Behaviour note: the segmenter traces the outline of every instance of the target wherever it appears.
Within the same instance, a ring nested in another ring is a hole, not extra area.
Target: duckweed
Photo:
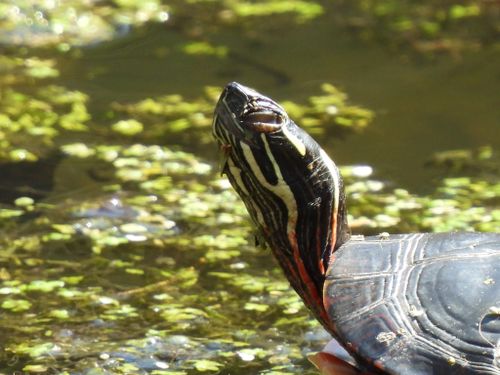
[[[449,54],[456,56],[466,51],[475,50],[484,46],[498,45],[498,39],[490,39],[491,35],[498,35],[498,17],[491,17],[497,6],[480,0],[465,3],[460,2],[434,3],[435,2],[413,3],[389,2],[384,0],[364,1],[352,1],[348,3],[339,0],[334,2],[334,6],[342,8],[346,13],[337,18],[337,22],[355,31],[357,35],[365,40],[376,40],[393,47],[409,50],[428,56],[435,56],[441,54]]]
[[[210,131],[213,107],[221,88],[203,87],[191,95],[171,94],[116,100],[98,112],[91,94],[58,84],[62,69],[58,54],[72,52],[78,57],[77,47],[116,36],[129,27],[153,20],[164,22],[183,13],[176,1],[165,5],[155,1],[76,4],[69,2],[57,7],[25,1],[1,6],[0,40],[17,45],[57,46],[57,60],[27,55],[16,47],[19,56],[0,55],[0,159],[8,168],[27,173],[30,181],[17,181],[0,203],[0,225],[3,230],[0,249],[0,323],[2,327],[0,365],[5,372],[43,373],[49,370],[64,374],[150,373],[155,374],[230,373],[295,374],[314,373],[303,354],[321,348],[326,338],[275,264],[270,251],[254,246],[254,233],[244,207],[213,163],[179,145],[191,145],[191,151],[212,141]],[[498,173],[500,164],[494,149],[487,146],[474,150],[454,150],[432,156],[428,164],[445,176],[428,196],[421,196],[378,180],[372,166],[343,166],[349,204],[350,220],[354,233],[454,230],[498,231],[500,222]],[[227,59],[233,52],[221,42],[214,43],[206,29],[222,27],[217,23],[251,29],[265,17],[279,17],[286,22],[308,22],[327,13],[329,5],[311,1],[203,2],[185,2],[190,10],[211,8],[192,30],[207,37],[181,45],[186,56]],[[476,22],[484,17],[486,5],[447,5],[438,13],[424,12],[416,22],[401,16],[402,6],[414,11],[413,6],[374,2],[361,9],[355,2],[342,5],[356,11],[341,21],[349,25],[369,36],[370,27],[380,27],[396,38],[412,38],[411,45],[422,50],[424,43],[438,43],[466,22]],[[304,101],[283,101],[291,116],[311,132],[320,135],[328,126],[340,135],[363,130],[375,116],[370,110],[351,103],[345,93],[329,83],[316,85],[316,93]],[[482,27],[465,36],[459,30],[447,48],[463,37],[463,48],[470,43],[483,43]],[[45,178],[51,183],[32,186],[31,181]],[[376,25],[362,22],[373,16]],[[382,17],[391,21],[380,25]]]

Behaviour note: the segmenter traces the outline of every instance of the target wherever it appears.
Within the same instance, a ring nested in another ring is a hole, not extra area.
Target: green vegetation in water
[[[0,254],[0,324],[5,334],[0,341],[3,350],[0,360],[6,371],[42,372],[51,369],[73,373],[87,370],[118,373],[176,373],[213,372],[235,368],[266,373],[303,373],[309,371],[301,351],[308,347],[318,348],[324,337],[278,269],[266,268],[270,254],[256,249],[247,242],[253,237],[244,208],[225,180],[218,177],[211,165],[182,150],[145,142],[172,134],[190,133],[186,128],[177,128],[175,124],[201,119],[190,131],[192,135],[209,135],[215,89],[209,88],[201,99],[190,102],[179,96],[147,100],[131,105],[113,104],[107,124],[102,125],[89,115],[86,94],[51,85],[31,90],[28,78],[16,82],[24,82],[23,90],[15,84],[0,88],[3,100],[1,112],[9,126],[4,127],[1,155],[5,165],[15,165],[18,170],[40,162],[53,153],[61,154],[55,173],[55,188],[65,195],[51,194],[44,200],[23,190],[10,202],[3,202],[0,209],[0,226],[4,232]],[[12,158],[12,150],[25,149],[33,158]],[[296,333],[305,330],[315,332],[308,341],[297,340]],[[89,172],[93,183],[82,189],[82,184],[89,181]],[[20,69],[15,63],[8,69]],[[198,142],[209,142],[201,136]]]
[[[0,5],[0,13],[2,17],[0,21],[0,42],[17,45],[28,45],[32,47],[44,47],[56,45],[63,52],[75,46],[86,45],[113,39],[121,34],[132,26],[136,27],[152,21],[163,22],[168,19],[168,7],[164,5],[158,0],[137,1],[133,0],[118,0],[111,2],[90,1],[86,2],[76,1],[66,1],[58,3],[50,1],[19,0],[14,2],[5,2]]]
[[[165,4],[157,0],[140,1],[136,0],[117,1],[110,3],[91,1],[87,2],[67,1],[56,6],[51,2],[40,2],[32,0],[24,0],[13,3],[0,4],[0,13],[4,15],[0,21],[0,43],[36,47],[45,47],[56,46],[59,51],[67,52],[74,48],[111,40],[124,35],[133,27],[137,28],[147,23],[168,23],[171,18],[180,18],[197,13],[203,22],[210,20],[210,23],[202,26],[212,28],[214,19],[224,23],[232,23],[244,19],[258,20],[263,17],[278,16],[300,23],[316,18],[323,13],[323,6],[313,1],[304,1],[300,0],[284,1],[270,0],[254,2],[226,0],[218,2],[202,0],[182,1],[173,0]],[[207,53],[209,44],[201,42],[187,44],[186,53]],[[225,46],[215,52],[224,55]]]
[[[198,19],[196,25],[199,30],[199,35],[210,39],[219,27],[234,26],[241,28],[243,33],[253,35],[274,29],[278,26],[283,29],[323,17],[347,30],[363,40],[380,42],[394,50],[414,53],[431,57],[441,54],[456,56],[468,51],[474,51],[486,47],[498,47],[500,25],[499,6],[497,2],[478,0],[466,2],[456,1],[439,2],[427,1],[417,3],[388,0],[283,1],[263,0],[254,2],[242,1],[223,1],[216,3],[210,2],[210,8],[204,0],[190,2],[190,6],[178,6],[178,2],[172,2],[173,17],[202,12],[208,13],[212,16]],[[221,56],[229,56],[228,49],[223,46],[218,46],[225,51]],[[212,19],[218,19],[220,26],[213,26]]]
[[[295,14],[297,22],[302,22],[317,17],[323,13],[323,7],[318,3],[311,1],[292,0],[290,1],[268,0],[267,1],[253,2],[241,1],[237,2],[231,1],[226,1],[225,4],[229,10],[234,12],[238,16],[243,17],[266,16],[271,16],[279,14]]]
[[[39,2],[32,0],[25,0],[12,3],[0,4],[0,13],[4,15],[0,22],[0,41],[9,44],[37,47],[57,46],[60,51],[66,52],[75,47],[111,40],[147,23],[164,23],[168,25],[178,20],[184,21],[180,26],[183,33],[198,40],[186,43],[185,52],[191,54],[207,54],[223,57],[228,56],[229,48],[223,45],[215,46],[210,42],[216,33],[225,27],[237,26],[245,32],[250,33],[272,27],[274,23],[286,28],[325,16],[365,40],[377,40],[397,49],[409,50],[428,55],[443,53],[457,55],[466,50],[474,50],[491,45],[498,45],[500,25],[498,14],[499,7],[496,1],[475,0],[465,3],[460,1],[436,2],[428,1],[415,3],[390,0],[314,1],[293,0],[289,1],[263,0],[250,2],[245,0],[229,0],[219,1],[195,0],[187,1],[171,0],[165,4],[157,0],[139,1],[135,0],[117,1],[113,3],[99,2],[65,2],[56,6],[51,2]]]
[[[159,119],[165,118],[163,126],[195,116],[206,119],[190,130],[203,143],[209,130],[209,99],[187,102],[181,97],[150,99],[126,106],[113,104],[115,114],[109,127],[90,143],[79,142],[63,143],[75,130],[58,126],[57,120],[52,123],[63,137],[55,137],[48,143],[66,155],[64,161],[74,167],[92,165],[98,166],[99,188],[40,201],[24,195],[0,209],[0,225],[4,230],[0,264],[1,327],[6,333],[1,344],[4,348],[3,360],[10,368],[34,373],[51,367],[70,373],[92,368],[118,373],[156,373],[160,374],[232,371],[282,374],[310,372],[303,355],[304,350],[318,349],[325,338],[277,268],[269,267],[270,252],[257,249],[250,243],[253,231],[247,220],[245,209],[225,179],[221,179],[211,165],[191,154],[162,145],[133,143],[139,139],[154,139],[160,132]],[[389,189],[382,182],[370,179],[371,169],[365,166],[344,167],[353,230],[357,233],[376,233],[383,230],[402,231],[469,229],[496,230],[500,221],[497,199],[500,183],[484,178],[498,162],[492,149],[482,148],[464,162],[463,151],[437,156],[441,168],[453,165],[452,174],[430,197],[419,197],[401,189]],[[332,122],[330,106],[337,106],[352,123],[359,121],[358,112],[344,109],[345,96],[329,85],[325,85],[323,94],[312,97],[307,104],[284,103],[299,121],[310,120],[313,131]],[[72,105],[59,107],[57,93],[65,90],[48,86],[49,96],[37,92],[36,101],[50,100],[53,118],[60,119]],[[475,165],[477,177],[458,177],[469,165]],[[162,134],[184,134],[174,127]],[[76,130],[85,133],[94,126],[89,119],[86,128]],[[83,98],[82,94],[68,93],[67,98]],[[129,120],[115,120],[123,112]],[[367,115],[363,126],[371,114],[365,110],[359,112]],[[119,135],[122,143],[111,143]]]
[[[55,59],[30,56],[21,48],[0,57],[0,161],[4,175],[0,208],[1,245],[0,250],[0,367],[2,372],[84,374],[192,374],[196,373],[285,374],[314,374],[304,354],[320,348],[328,338],[306,310],[277,267],[271,264],[272,253],[255,247],[245,208],[212,163],[183,150],[178,144],[189,144],[195,149],[211,142],[212,111],[221,87],[200,88],[193,98],[175,94],[144,98],[133,103],[115,102],[98,113],[92,112],[92,96],[54,82],[61,75]],[[346,182],[351,225],[354,233],[460,230],[499,231],[499,156],[489,147],[474,150],[460,150],[438,154],[429,162],[446,176],[429,196],[419,196],[374,179],[370,166],[342,167]],[[199,1],[169,3],[124,1],[109,3],[62,4],[56,9],[46,2],[36,11],[33,2],[0,5],[2,13],[0,40],[15,44],[56,46],[60,52],[118,35],[120,28],[153,20],[161,21],[208,9],[194,29],[187,22],[178,28],[198,33],[224,27],[239,27],[248,30],[271,19],[292,24],[328,16],[329,5],[311,1],[279,2]],[[319,136],[327,126],[339,134],[362,130],[371,122],[373,112],[350,103],[346,94],[326,82],[306,102],[282,101],[294,121]],[[206,40],[197,40],[196,34],[184,47],[185,54],[203,54],[217,59],[230,57],[231,51],[221,43],[211,42],[209,31]],[[484,16],[482,3],[477,14],[464,6],[450,11],[458,25]],[[387,9],[376,14],[389,20],[403,5],[386,3]],[[81,34],[81,22],[96,26],[91,33]],[[51,180],[46,186],[33,185],[39,179]],[[371,14],[370,2],[362,14]],[[361,24],[360,30],[370,30],[368,25]]]
[[[188,143],[193,141],[205,143],[213,142],[209,128],[212,122],[213,109],[221,89],[217,87],[207,87],[204,96],[194,101],[189,101],[179,95],[171,95],[154,98],[148,98],[135,103],[124,104],[114,103],[112,107],[114,111],[113,116],[119,118],[127,116],[148,124],[146,138],[152,140],[165,135],[174,136],[178,139]],[[373,118],[373,112],[361,107],[350,104],[347,95],[330,84],[325,83],[321,87],[321,94],[312,97],[304,104],[287,101],[282,103],[295,121],[312,133],[321,134],[326,126],[331,126],[338,130],[359,131],[366,127]],[[200,134],[201,129],[207,130]]]
[[[367,166],[341,168],[345,177],[350,221],[354,233],[377,233],[384,229],[391,232],[414,232],[431,231],[438,232],[459,230],[464,231],[475,231],[498,232],[500,212],[499,208],[500,186],[497,175],[491,174],[492,169],[498,170],[500,163],[499,157],[487,146],[476,152],[483,155],[481,160],[474,159],[472,151],[458,150],[448,154],[449,166],[440,165],[446,176],[439,183],[434,192],[426,196],[419,196],[400,188],[391,189],[380,181],[372,180],[367,177],[371,174],[371,168]],[[471,176],[470,166],[474,166],[474,177]],[[463,154],[471,155],[465,162]],[[439,160],[444,156],[441,154],[434,157]],[[459,160],[454,159],[452,155],[460,155]],[[461,163],[465,163],[463,168],[456,167]]]
[[[91,117],[86,108],[87,96],[79,92],[72,92],[58,86],[50,85],[39,89],[33,94],[27,94],[7,88],[1,92],[2,98],[0,105],[0,141],[2,145],[0,152],[0,159],[15,161],[34,161],[54,148],[53,141],[62,131],[83,132],[88,130],[86,123]]]
[[[454,1],[436,2],[432,1],[416,2],[405,2],[390,0],[358,0],[352,1],[336,0],[330,3],[329,9],[336,9],[336,21],[353,31],[364,40],[376,40],[387,44],[393,48],[400,48],[428,55],[432,55],[441,53],[457,55],[467,50],[475,50],[492,45],[498,47],[500,28],[500,20],[498,16],[499,6],[497,2],[478,0],[465,2],[461,1]]]
[[[35,161],[56,147],[60,138],[78,138],[92,130],[106,136],[119,135],[148,143],[160,138],[176,136],[176,140],[185,144],[195,142],[208,143],[212,142],[210,130],[214,106],[221,88],[207,87],[200,98],[190,101],[179,95],[170,95],[144,99],[136,103],[113,103],[107,117],[111,122],[107,128],[93,121],[87,107],[89,98],[86,94],[76,91],[68,91],[62,86],[48,85],[37,89],[32,93],[22,92],[7,86],[1,93],[3,99],[0,103],[0,157],[5,160],[16,161]],[[325,124],[350,131],[363,129],[372,119],[373,113],[366,109],[350,104],[346,95],[330,84],[322,84],[322,94],[310,98],[306,104],[283,101],[284,105],[294,119],[314,134],[323,133]],[[83,142],[59,147],[64,151],[82,156],[95,151],[89,149]],[[5,59],[3,64],[17,74],[24,73],[15,66],[9,65],[9,60]],[[141,173],[136,169],[129,173]]]

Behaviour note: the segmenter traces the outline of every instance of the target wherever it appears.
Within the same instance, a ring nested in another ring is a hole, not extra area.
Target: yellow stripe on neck
[[[283,126],[282,130],[284,135],[288,138],[290,142],[297,150],[301,156],[305,156],[306,154],[306,148],[304,143],[294,134],[289,131],[286,126]]]

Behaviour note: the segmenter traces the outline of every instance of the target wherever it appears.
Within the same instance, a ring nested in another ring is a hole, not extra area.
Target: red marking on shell
[[[374,362],[373,360],[373,366],[381,370],[385,370],[383,369],[385,368],[383,362],[379,360],[375,360]]]
[[[336,204],[333,210],[332,216],[331,231],[331,243],[330,258],[329,263],[331,263],[331,255],[333,254],[336,243],[337,237],[337,224],[338,208],[337,204]],[[333,203],[337,203],[339,202],[335,202]]]
[[[316,247],[318,266],[319,272],[320,272],[322,276],[324,276],[326,271],[324,266],[322,257],[321,256],[321,246],[320,229],[318,228],[316,232]]]

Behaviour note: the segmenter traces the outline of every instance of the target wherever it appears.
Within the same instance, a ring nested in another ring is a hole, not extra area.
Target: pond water
[[[500,84],[500,50],[467,51],[459,56],[444,55],[439,58],[430,58],[406,51],[394,51],[381,44],[363,42],[340,27],[327,15],[316,22],[300,25],[275,27],[279,32],[261,30],[249,35],[243,30],[228,32],[224,28],[211,37],[214,43],[227,46],[232,53],[226,59],[218,59],[208,56],[186,56],[181,47],[186,41],[185,35],[156,27],[110,44],[84,50],[82,58],[62,62],[61,83],[91,93],[97,105],[117,100],[132,101],[149,96],[178,93],[194,98],[205,85],[222,87],[228,82],[234,80],[254,87],[278,100],[303,101],[316,92],[320,83],[331,82],[349,94],[351,101],[369,108],[377,114],[373,124],[362,133],[340,138],[333,129],[318,137],[320,142],[339,164],[368,164],[374,166],[380,178],[390,180],[403,187],[420,192],[428,192],[440,174],[424,166],[435,152],[457,149],[473,149],[488,145],[496,149],[500,146],[498,91]],[[200,145],[182,145],[214,161],[216,156],[211,147],[200,149]],[[176,139],[166,141],[178,145]]]
[[[34,30],[29,22],[0,35],[2,54],[0,61],[0,227],[3,235],[0,250],[0,373],[115,374],[306,374],[315,372],[305,355],[320,348],[330,339],[289,286],[268,250],[256,246],[245,209],[218,171],[218,154],[210,130],[213,107],[221,88],[229,81],[239,81],[283,102],[305,123],[345,173],[352,227],[358,232],[445,230],[474,230],[498,231],[500,221],[497,149],[500,145],[499,126],[500,49],[496,44],[424,53],[402,42],[382,43],[341,23],[338,18],[358,20],[347,7],[292,1],[292,12],[281,14],[279,2],[270,1],[278,15],[270,16],[240,2],[171,2],[171,17],[153,0],[145,9],[130,1],[110,8],[98,2],[78,22],[121,11],[116,34],[106,29],[106,38],[80,41],[70,24],[81,3],[56,22],[73,31],[58,44],[44,44],[46,29],[42,21]],[[0,5],[5,14],[20,16],[30,6],[36,19],[43,20],[39,6],[27,2]],[[325,107],[333,102],[350,126],[324,120]],[[154,8],[162,22],[123,27],[124,20],[146,19]],[[444,162],[428,165],[435,152],[464,149],[444,155]],[[258,12],[254,17],[243,16],[242,9]],[[22,34],[24,47],[12,42]],[[363,29],[377,35],[380,29]]]

